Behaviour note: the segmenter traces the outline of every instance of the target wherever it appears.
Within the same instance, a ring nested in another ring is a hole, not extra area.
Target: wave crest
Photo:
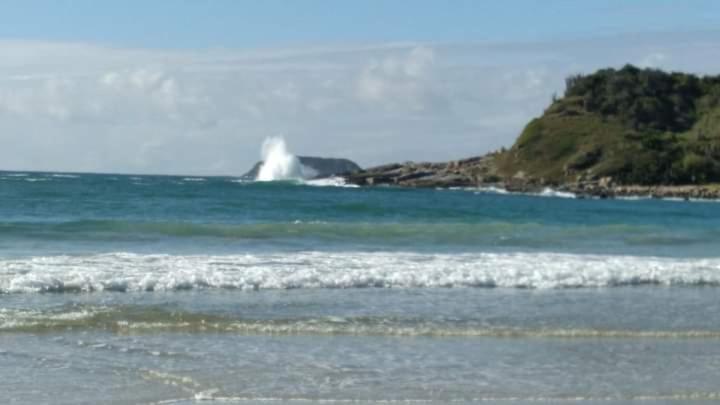
[[[166,291],[196,289],[235,289],[244,290],[314,288],[318,289],[361,288],[588,288],[649,285],[668,286],[720,286],[720,259],[678,259],[653,257],[526,253],[502,254],[498,253],[452,254],[333,252],[299,252],[295,253],[213,256],[142,255],[129,253],[118,253],[84,256],[53,256],[0,260],[0,293],[119,291]]]

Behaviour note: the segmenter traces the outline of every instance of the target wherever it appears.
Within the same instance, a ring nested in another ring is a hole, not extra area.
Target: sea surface
[[[550,192],[539,195],[509,195],[493,190],[429,190],[343,187],[337,182],[248,182],[230,177],[150,176],[16,172],[0,172],[0,402],[14,404],[146,403],[181,404],[210,401],[245,404],[304,403],[341,404],[545,403],[594,404],[655,403],[718,403],[720,399],[720,203],[652,200],[587,200]]]

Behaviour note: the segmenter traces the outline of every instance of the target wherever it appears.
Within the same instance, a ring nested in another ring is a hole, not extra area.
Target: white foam
[[[81,176],[76,175],[66,174],[52,174],[51,177],[58,178],[78,178]]]
[[[477,194],[480,193],[505,194],[513,194],[535,196],[545,197],[566,198],[576,198],[577,196],[573,193],[560,191],[547,187],[541,191],[536,193],[524,193],[526,192],[512,193],[506,189],[493,186],[489,186],[487,187],[482,187],[467,189],[469,191],[473,191]]]
[[[627,285],[720,285],[720,258],[680,259],[654,257],[527,253],[432,254],[389,252],[298,252],[279,254],[208,256],[143,255],[128,253],[117,253],[87,256],[55,256],[0,260],[0,293],[83,291],[160,291],[202,288],[261,289],[317,288],[442,288],[465,287],[554,288],[609,287]]]
[[[631,201],[660,200],[662,201],[677,202],[683,202],[706,203],[716,203],[720,202],[720,199],[704,198],[692,198],[666,197],[661,198],[655,197],[651,195],[637,196],[631,196],[619,196],[613,197],[618,200]]]
[[[618,200],[631,201],[637,201],[653,199],[651,195],[643,196],[636,195],[633,195],[629,196],[618,196],[614,198]]]
[[[476,193],[484,193],[503,194],[509,194],[509,193],[506,189],[493,186],[488,186],[490,187],[480,187],[476,189],[475,188]]]
[[[262,149],[262,153],[263,163],[258,173],[256,180],[261,181],[296,180],[300,180],[304,178],[303,169],[299,159],[288,151],[285,141],[282,137],[272,137],[267,139],[263,142]]]
[[[512,193],[505,189],[492,186],[486,187],[466,188],[467,191],[474,191],[475,194],[487,193],[498,194],[513,194],[545,197],[568,198],[573,199],[578,197],[575,193],[556,190],[548,187],[537,193],[525,193],[521,192],[517,193]],[[674,202],[688,202],[715,203],[720,202],[720,199],[704,198],[691,198],[669,197],[658,198],[651,195],[621,195],[611,197],[616,200],[629,201],[660,200]],[[599,199],[599,196],[592,196],[589,198]]]
[[[329,178],[324,178],[309,180],[304,181],[304,184],[312,186],[325,187],[337,187],[356,188],[361,187],[354,184],[350,184],[346,183],[345,179],[341,177],[327,177]]]
[[[189,182],[203,182],[207,180],[205,178],[191,177],[185,177],[187,178],[183,178],[182,181]]]
[[[537,195],[545,197],[570,198],[576,198],[575,194],[570,192],[566,192],[555,190],[551,188],[545,188]]]

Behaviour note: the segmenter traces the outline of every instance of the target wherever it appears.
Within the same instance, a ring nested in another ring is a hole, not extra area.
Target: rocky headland
[[[567,78],[564,97],[555,98],[542,115],[529,122],[512,147],[482,156],[441,163],[410,162],[390,164],[351,172],[345,175],[346,181],[353,184],[371,186],[384,185],[443,188],[456,187],[497,187],[511,192],[534,193],[548,189],[573,193],[580,197],[614,198],[619,197],[642,197],[692,199],[720,199],[720,76],[698,76],[681,73],[668,73],[653,69],[640,69],[629,65],[619,69],[603,69],[590,75],[578,75]]]
[[[639,197],[673,199],[720,199],[720,184],[688,185],[627,185],[614,183],[611,177],[558,184],[544,182],[525,175],[521,172],[513,178],[500,177],[495,166],[496,153],[462,160],[438,163],[408,162],[384,165],[348,173],[344,177],[348,183],[363,186],[394,186],[420,188],[468,188],[505,190],[512,193],[523,193],[536,194],[548,189],[575,194],[579,198],[622,198]]]

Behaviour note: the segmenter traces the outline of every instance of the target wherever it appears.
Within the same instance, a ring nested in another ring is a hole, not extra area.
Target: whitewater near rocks
[[[257,179],[259,181],[299,180],[306,178],[303,168],[298,158],[292,154],[288,152],[285,142],[283,138],[267,138],[262,145],[262,151],[263,163],[259,171]]]

